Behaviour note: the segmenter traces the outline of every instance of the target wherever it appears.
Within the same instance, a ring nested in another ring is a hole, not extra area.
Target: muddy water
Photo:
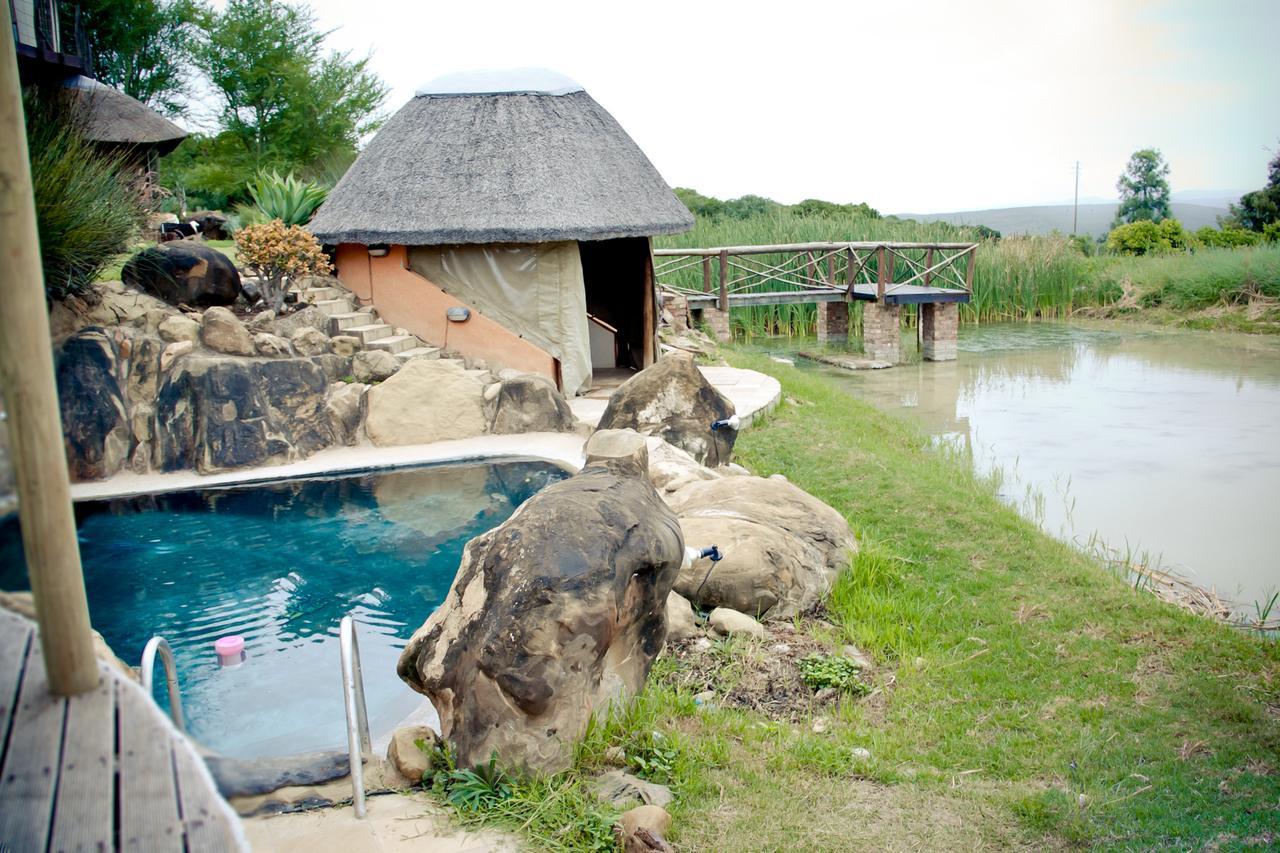
[[[963,329],[958,362],[911,364],[888,370],[855,373],[817,367],[862,399],[916,421],[938,440],[971,450],[975,465],[982,471],[1000,470],[1002,494],[1054,535],[1086,543],[1095,535],[1115,549],[1143,553],[1248,608],[1280,587],[1280,341],[1249,336],[1057,324],[1015,324]]]

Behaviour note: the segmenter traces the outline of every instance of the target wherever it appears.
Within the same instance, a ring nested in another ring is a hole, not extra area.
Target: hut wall
[[[445,347],[473,358],[482,358],[495,368],[506,367],[541,374],[559,383],[559,364],[551,354],[479,312],[473,307],[446,293],[427,279],[408,269],[407,251],[405,246],[392,246],[386,256],[370,257],[364,245],[340,244],[336,252],[337,275],[341,282],[364,302],[373,302],[385,322],[408,330],[432,345]],[[472,316],[466,322],[450,322],[445,313],[452,307],[468,307]]]

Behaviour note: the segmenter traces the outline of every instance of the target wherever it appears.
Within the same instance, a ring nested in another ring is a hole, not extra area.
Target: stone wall
[[[849,326],[849,306],[848,302],[817,303],[817,338],[819,342],[843,344],[847,343]]]
[[[957,359],[959,307],[957,303],[933,303],[921,305],[921,331],[922,337],[921,350],[923,359],[930,361],[948,361]]]
[[[863,323],[863,339],[864,351],[869,358],[895,364],[901,361],[901,350],[900,309],[898,305],[884,305],[874,302],[868,302],[864,304]]]

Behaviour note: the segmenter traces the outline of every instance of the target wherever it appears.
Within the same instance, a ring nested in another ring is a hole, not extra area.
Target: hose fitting
[[[718,431],[724,429],[728,429],[736,431],[740,428],[740,419],[738,415],[734,414],[727,418],[712,422],[711,427],[711,431]]]

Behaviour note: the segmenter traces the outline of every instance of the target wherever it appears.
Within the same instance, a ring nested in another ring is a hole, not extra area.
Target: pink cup
[[[214,642],[214,646],[221,666],[232,666],[241,663],[245,660],[244,650],[246,641],[239,634],[220,638]]]

